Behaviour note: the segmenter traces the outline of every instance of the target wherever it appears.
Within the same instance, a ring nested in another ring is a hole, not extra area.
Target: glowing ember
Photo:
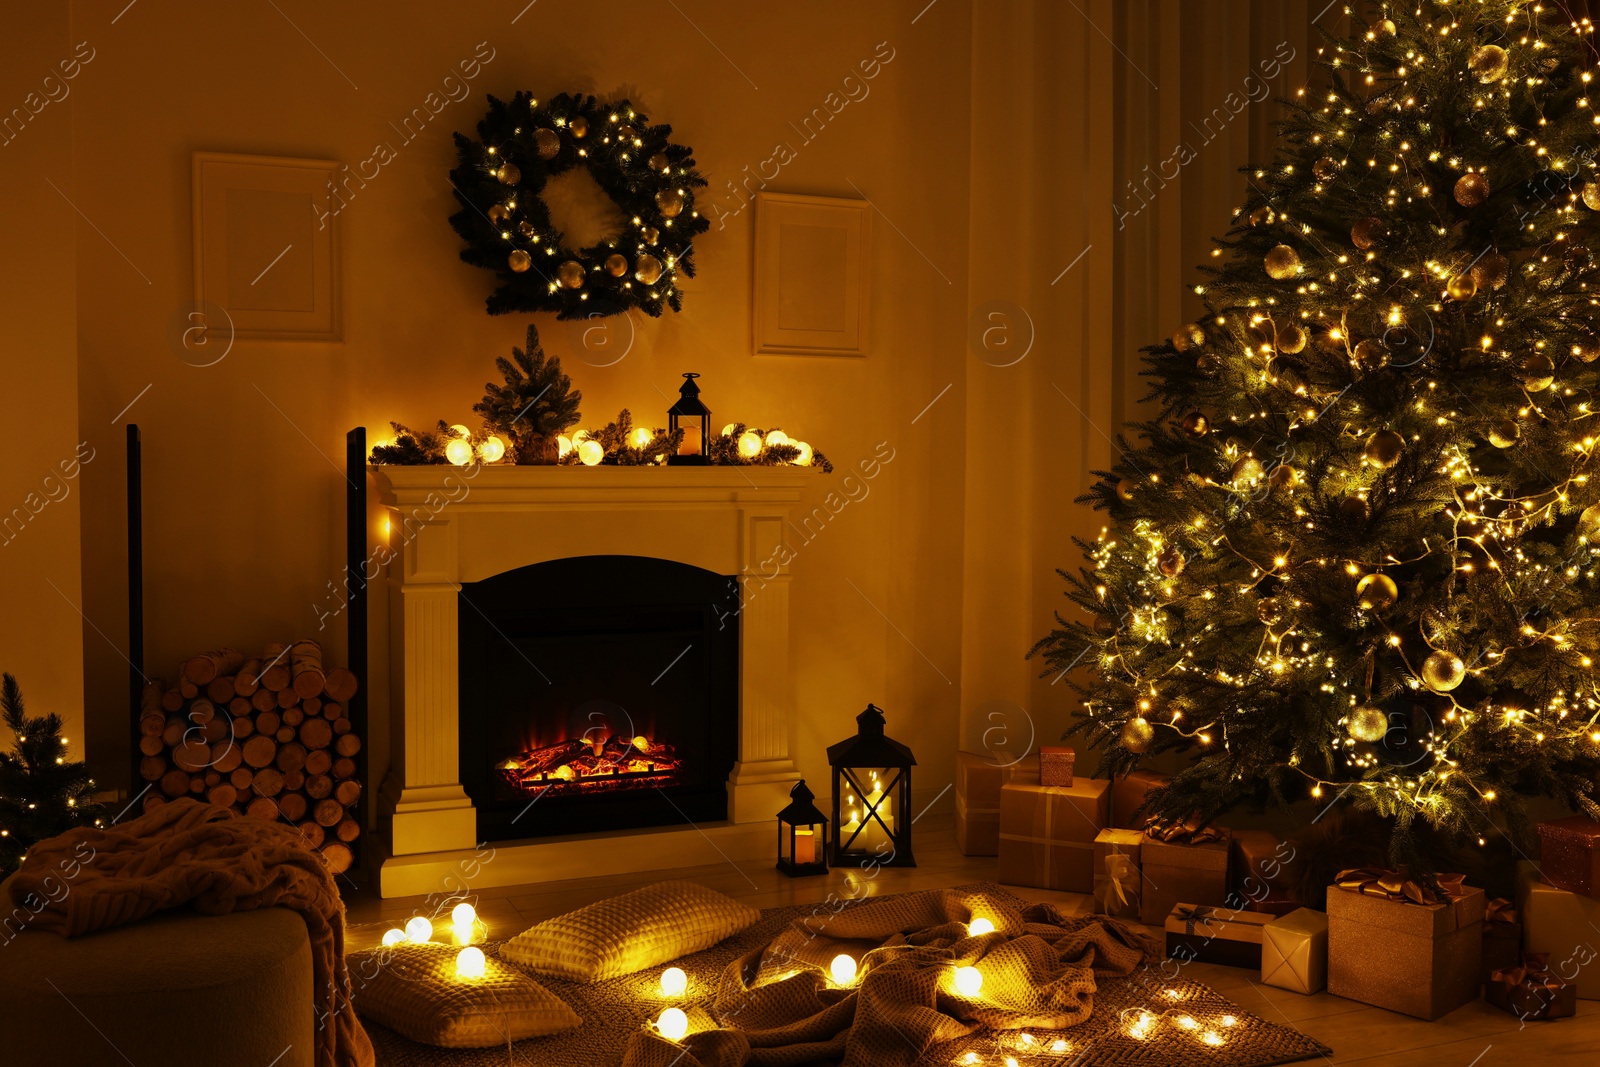
[[[644,737],[603,737],[591,735],[533,749],[498,764],[498,769],[505,780],[531,797],[551,789],[566,793],[596,792],[649,787],[661,787],[676,784],[685,765],[673,747]]]

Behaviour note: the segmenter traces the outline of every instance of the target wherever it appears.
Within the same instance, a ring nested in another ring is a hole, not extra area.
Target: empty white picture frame
[[[753,300],[754,346],[756,353],[822,356],[866,356],[868,349],[871,204],[864,200],[763,192],[757,195]]]
[[[200,152],[193,159],[193,212],[196,306],[216,306],[226,312],[236,338],[293,341],[338,341],[342,339],[338,213],[330,196],[341,165],[332,161]]]

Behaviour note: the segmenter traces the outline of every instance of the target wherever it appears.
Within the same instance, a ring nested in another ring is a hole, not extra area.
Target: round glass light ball
[[[407,936],[404,930],[397,928],[392,928],[383,935],[381,944],[385,947],[391,947],[407,940]]]
[[[406,924],[404,930],[407,940],[414,943],[425,943],[431,940],[433,933],[433,923],[425,916],[417,915],[409,919]]]
[[[458,466],[464,466],[471,462],[473,455],[473,447],[467,439],[458,437],[451,440],[446,445],[445,452],[447,460],[451,463]]]
[[[657,1028],[663,1037],[675,1042],[680,1040],[687,1034],[688,1026],[688,1019],[686,1014],[678,1008],[667,1008],[662,1012],[657,1021]]]
[[[987,918],[980,917],[973,920],[968,924],[968,928],[969,936],[979,936],[994,932],[995,927],[992,921]]]
[[[981,991],[984,977],[976,967],[964,966],[956,969],[954,975],[954,985],[957,992],[964,997],[976,997]]]
[[[474,945],[461,949],[456,958],[456,972],[458,977],[464,979],[475,979],[483,977],[486,967],[486,957],[482,950]]]
[[[506,450],[505,443],[499,436],[491,435],[479,446],[478,453],[481,460],[487,463],[497,463],[504,457]]]
[[[461,902],[454,907],[451,914],[453,925],[472,925],[478,917],[475,908],[470,902]]]
[[[775,429],[767,433],[765,440],[765,444],[769,447],[790,443],[790,439],[782,430]]]
[[[811,445],[803,441],[792,442],[798,450],[799,454],[793,461],[795,465],[806,466],[811,465],[814,456],[814,452]]]
[[[592,466],[600,464],[604,458],[604,450],[598,441],[590,440],[584,440],[577,447],[580,461],[585,465]]]
[[[830,971],[833,982],[838,985],[848,985],[854,981],[857,973],[857,962],[853,957],[847,954],[839,954],[834,957],[830,965]]]
[[[763,438],[753,431],[747,431],[740,436],[737,446],[739,454],[746,458],[752,458],[760,454],[764,445]]]
[[[660,987],[663,995],[673,997],[682,996],[687,988],[687,974],[679,967],[670,967],[663,971],[660,977]]]

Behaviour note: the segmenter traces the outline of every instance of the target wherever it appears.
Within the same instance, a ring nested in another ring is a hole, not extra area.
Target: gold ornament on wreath
[[[670,142],[671,127],[653,123],[624,100],[606,102],[583,94],[562,94],[545,101],[520,91],[508,101],[491,98],[487,115],[477,124],[476,137],[456,134],[457,164],[450,174],[460,208],[449,220],[466,245],[460,254],[465,262],[496,272],[497,286],[486,302],[490,314],[555,311],[560,319],[604,317],[637,309],[653,316],[682,307],[681,277],[693,277],[693,243],[711,227],[695,208],[695,192],[707,185],[687,147]],[[601,189],[609,191],[625,224],[590,247],[570,247],[553,223],[542,195],[549,179],[577,168],[586,169]],[[538,259],[547,260],[550,268],[531,269]]]

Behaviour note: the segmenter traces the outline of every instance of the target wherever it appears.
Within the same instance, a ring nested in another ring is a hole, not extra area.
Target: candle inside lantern
[[[794,833],[793,861],[797,864],[810,864],[816,862],[816,835],[811,829],[796,829]]]
[[[680,426],[684,431],[682,440],[679,447],[678,454],[682,456],[702,456],[702,433],[699,419],[687,417],[680,419]]]

